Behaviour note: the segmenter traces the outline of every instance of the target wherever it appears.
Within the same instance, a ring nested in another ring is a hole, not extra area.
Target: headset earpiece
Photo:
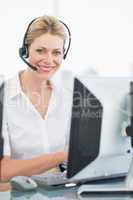
[[[29,56],[28,50],[26,46],[22,47],[19,49],[19,54],[21,54],[21,56],[25,57],[23,58],[28,58]]]

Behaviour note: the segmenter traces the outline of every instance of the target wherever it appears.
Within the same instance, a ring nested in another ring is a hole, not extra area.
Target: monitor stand
[[[83,197],[90,196],[94,196],[101,195],[99,196],[106,195],[123,195],[128,194],[126,195],[132,194],[133,196],[133,158],[132,160],[127,177],[123,180],[118,181],[114,180],[106,183],[100,183],[88,184],[80,186],[78,190],[78,195],[79,199]]]

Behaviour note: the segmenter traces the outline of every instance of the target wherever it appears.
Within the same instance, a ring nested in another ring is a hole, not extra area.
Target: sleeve
[[[9,138],[8,125],[5,120],[3,123],[2,133],[3,137],[3,145],[4,143],[3,148],[4,146],[3,152],[3,156],[7,156],[6,155],[10,156],[11,153],[10,148]]]
[[[3,117],[2,126],[2,130],[3,144],[3,156],[7,156],[6,155],[10,156],[11,155],[10,144],[9,136],[8,121],[8,117],[6,109],[6,103],[4,102]]]

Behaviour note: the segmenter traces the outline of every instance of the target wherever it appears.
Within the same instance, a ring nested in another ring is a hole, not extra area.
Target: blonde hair
[[[56,17],[44,15],[44,16],[38,18],[34,21],[31,24],[27,31],[25,39],[25,44],[29,47],[34,40],[38,37],[42,35],[42,34],[49,33],[53,35],[56,35],[60,37],[64,40],[64,44],[65,44],[66,38],[66,34],[64,26]]]

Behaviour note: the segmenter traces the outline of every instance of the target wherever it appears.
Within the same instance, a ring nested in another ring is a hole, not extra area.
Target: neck
[[[28,70],[25,70],[25,72],[24,70],[20,76],[21,84],[24,91],[31,92],[39,92],[39,94],[42,90],[46,90],[50,88],[51,88],[51,84],[49,80],[46,80],[40,79],[34,74],[35,73]]]

